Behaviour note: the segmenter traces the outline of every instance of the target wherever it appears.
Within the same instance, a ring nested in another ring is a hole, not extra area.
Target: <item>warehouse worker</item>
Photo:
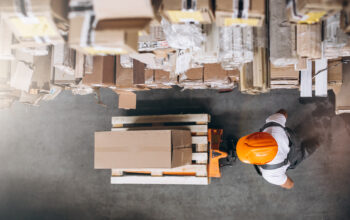
[[[292,169],[305,158],[305,152],[298,146],[297,148],[296,143],[293,144],[294,139],[291,130],[285,127],[287,116],[287,112],[282,109],[276,113],[267,118],[266,123],[260,130],[261,131],[240,138],[237,144],[236,151],[238,157],[243,163],[254,164],[257,171],[265,180],[272,184],[278,185],[286,189],[290,189],[295,185],[292,179],[286,175],[287,169]]]

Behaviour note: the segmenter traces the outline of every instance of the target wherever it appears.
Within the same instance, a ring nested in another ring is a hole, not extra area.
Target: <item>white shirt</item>
[[[272,161],[266,164],[276,164],[280,163],[286,159],[289,151],[290,150],[289,145],[289,140],[284,130],[280,127],[275,126],[266,128],[263,132],[269,133],[273,136],[276,141],[278,145],[278,151],[275,157]],[[287,180],[286,171],[289,165],[289,161],[288,164],[276,169],[272,170],[265,170],[262,168],[260,168],[263,178],[271,184],[280,185],[284,184]],[[284,127],[286,122],[286,118],[283,114],[277,113],[272,115],[266,119],[266,123],[273,122],[279,123]]]

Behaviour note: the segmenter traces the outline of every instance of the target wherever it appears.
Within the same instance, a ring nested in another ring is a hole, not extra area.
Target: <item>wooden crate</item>
[[[130,116],[112,117],[112,131],[142,130],[177,129],[183,129],[190,130],[192,135],[193,152],[192,155],[192,164],[174,168],[164,169],[159,168],[139,169],[112,169],[111,184],[178,184],[201,185],[209,185],[209,180],[207,172],[208,154],[208,140],[207,136],[208,128],[208,124],[210,121],[210,116],[207,114],[182,114],[180,115],[168,115],[146,116]]]

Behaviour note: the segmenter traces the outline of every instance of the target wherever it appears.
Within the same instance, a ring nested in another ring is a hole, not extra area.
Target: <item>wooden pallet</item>
[[[159,168],[139,169],[112,169],[111,184],[178,184],[201,185],[209,185],[209,180],[207,172],[208,154],[208,139],[207,141],[208,124],[210,121],[210,116],[207,114],[183,114],[179,115],[169,115],[147,116],[134,116],[112,117],[112,131],[140,130],[163,129],[183,129],[190,130],[192,135],[193,152],[192,155],[192,164],[174,168],[164,169]]]

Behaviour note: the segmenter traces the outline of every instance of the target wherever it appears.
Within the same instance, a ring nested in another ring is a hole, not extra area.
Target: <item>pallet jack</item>
[[[223,129],[208,129],[208,136],[209,150],[208,177],[213,178],[219,178],[222,176],[220,168],[227,165],[232,165],[236,158],[234,155],[233,151],[233,147],[232,145],[228,153],[221,151],[220,148],[224,143],[223,140]],[[220,161],[224,161],[221,164]]]

